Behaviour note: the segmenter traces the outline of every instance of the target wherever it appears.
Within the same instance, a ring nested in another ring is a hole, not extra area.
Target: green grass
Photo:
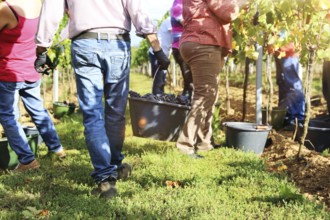
[[[42,165],[41,170],[18,174],[6,174],[0,176],[0,219],[208,219],[330,219],[330,215],[325,210],[323,206],[305,198],[293,184],[288,181],[285,174],[273,174],[267,172],[263,161],[254,154],[241,152],[228,148],[217,149],[204,154],[205,158],[198,160],[189,158],[179,153],[175,148],[175,143],[133,137],[129,122],[127,126],[126,142],[124,146],[125,162],[131,163],[134,167],[132,177],[125,181],[118,181],[119,196],[108,202],[91,195],[90,192],[95,186],[90,174],[92,167],[84,141],[81,114],[76,114],[71,117],[65,117],[57,126],[62,143],[67,149],[68,157],[64,162],[53,161],[45,156],[47,152],[46,147],[41,144],[39,160]],[[131,88],[143,94],[151,90],[151,82],[147,76],[132,74],[131,81]],[[179,181],[179,188],[168,188],[165,181]]]

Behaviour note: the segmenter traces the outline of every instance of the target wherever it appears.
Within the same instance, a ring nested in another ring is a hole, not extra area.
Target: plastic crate
[[[182,105],[169,103],[165,102],[148,100],[141,98],[130,97],[129,100],[129,105],[133,135],[139,137],[150,138],[158,140],[167,141],[176,141],[181,131],[186,118],[190,110],[190,107]]]
[[[61,118],[65,115],[70,115],[74,113],[76,108],[76,105],[73,103],[58,102],[54,102],[53,105],[53,111],[54,117],[58,119]]]
[[[18,163],[18,157],[16,153],[12,150],[8,142],[7,138],[1,138],[0,141],[0,168],[3,169],[11,169],[15,167]],[[39,135],[38,134],[35,134],[31,135],[27,135],[28,142],[32,150],[36,157],[38,156],[38,150],[39,146],[38,143],[38,139]]]
[[[309,122],[308,131],[305,140],[304,144],[308,149],[317,151],[318,152],[322,152],[327,149],[330,149],[330,128],[329,115],[327,119],[327,117],[321,118],[323,117],[312,119]],[[303,133],[303,127],[299,127],[296,138],[296,141],[300,140],[301,137]]]

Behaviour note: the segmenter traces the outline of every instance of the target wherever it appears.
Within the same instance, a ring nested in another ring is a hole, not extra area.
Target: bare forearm
[[[161,50],[161,46],[156,34],[147,34],[149,35],[145,35],[147,36],[145,37],[150,46],[152,47],[153,51],[157,51]]]

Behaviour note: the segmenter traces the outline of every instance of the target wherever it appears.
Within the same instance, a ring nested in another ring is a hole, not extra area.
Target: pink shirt
[[[38,18],[32,19],[28,19],[21,16],[16,13],[12,7],[11,9],[16,15],[18,19],[18,23],[16,27],[12,29],[4,29],[0,31],[0,81],[13,82],[21,82],[25,81],[34,82],[40,79],[40,74],[35,71],[34,66],[34,62],[36,58],[36,46],[34,42],[34,38],[37,28]]]
[[[179,48],[179,43],[183,30],[183,25],[181,24],[182,16],[182,0],[174,0],[174,1],[171,8],[171,15],[172,33],[172,47],[175,48]]]
[[[219,46],[224,48],[226,52],[230,52],[232,45],[231,47],[232,32],[230,22],[234,20],[239,14],[239,6],[234,3],[237,1],[225,0],[183,0],[183,7],[184,29],[180,42],[180,44],[184,42],[193,42],[206,45],[214,45]]]

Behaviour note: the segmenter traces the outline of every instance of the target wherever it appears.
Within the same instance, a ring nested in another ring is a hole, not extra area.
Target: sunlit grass
[[[92,167],[84,140],[81,114],[77,114],[63,118],[56,126],[63,145],[67,148],[68,157],[64,162],[54,161],[46,157],[46,148],[43,143],[40,148],[39,160],[42,165],[41,170],[19,174],[6,174],[0,176],[0,219],[172,219],[329,219],[330,215],[324,210],[323,206],[305,198],[293,184],[289,182],[285,174],[272,174],[267,172],[263,161],[254,154],[241,152],[230,148],[220,148],[204,154],[204,159],[192,159],[178,152],[173,142],[165,142],[132,136],[130,125],[128,122],[124,148],[125,162],[133,164],[133,176],[126,181],[119,181],[117,185],[119,193],[117,197],[109,201],[105,201],[89,194],[95,185],[90,175]],[[141,93],[151,92],[151,81],[149,77],[135,74],[131,74],[131,89]]]

